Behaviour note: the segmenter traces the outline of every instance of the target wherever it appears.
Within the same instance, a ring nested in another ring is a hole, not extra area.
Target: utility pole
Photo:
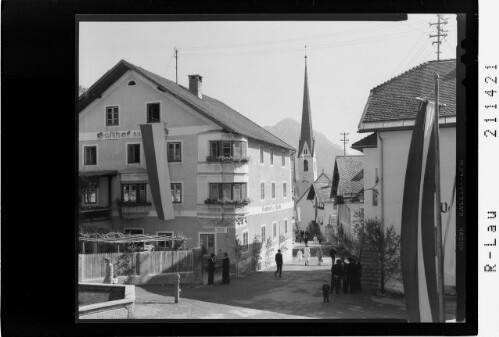
[[[178,50],[175,46],[174,49],[174,55],[176,62],[176,84],[178,84]]]
[[[447,31],[442,28],[441,29],[441,25],[445,25],[449,22],[441,14],[437,14],[438,20],[436,23],[429,23],[430,26],[435,25],[437,26],[437,34],[433,35],[430,34],[429,37],[432,38],[436,37],[438,41],[434,41],[433,40],[432,45],[436,43],[437,45],[437,61],[440,60],[440,55],[441,51],[440,50],[440,46],[443,41],[441,41],[441,37],[445,38],[447,35]]]
[[[340,133],[343,137],[344,138],[339,141],[342,141],[344,144],[344,156],[346,156],[346,144],[349,140],[350,139],[346,139],[346,135],[350,134],[348,133]]]

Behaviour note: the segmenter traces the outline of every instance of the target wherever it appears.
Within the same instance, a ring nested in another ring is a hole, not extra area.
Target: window
[[[158,247],[165,248],[172,248],[172,241],[157,241]],[[173,232],[157,232],[157,235],[160,236],[169,237],[173,237]]]
[[[181,162],[182,158],[181,157],[181,143],[179,142],[171,142],[173,143],[168,143],[168,154],[167,158],[168,162]]]
[[[288,220],[286,219],[284,219],[284,233],[287,234],[288,230]]]
[[[306,160],[304,160],[304,171],[307,172],[308,170],[308,161]]]
[[[246,183],[211,183],[210,186],[210,200],[221,200],[238,201],[242,201],[247,199],[247,188]]]
[[[84,165],[97,165],[97,146],[85,146],[83,147],[84,153]]]
[[[262,200],[265,199],[265,183],[263,182],[262,181],[260,185],[261,193],[261,198]]]
[[[303,152],[304,154],[308,154],[308,153],[307,149],[304,149]]]
[[[127,163],[130,164],[140,164],[140,144],[127,144]]]
[[[125,228],[124,230],[124,234],[130,234],[132,235],[143,234],[144,230],[141,228]]]
[[[246,157],[246,147],[243,141],[210,141],[210,156],[215,157],[221,156],[226,157],[242,158]]]
[[[266,239],[266,229],[265,225],[262,225],[261,230],[261,242],[264,243]]]
[[[148,103],[147,106],[147,123],[156,123],[160,122],[160,104],[158,103]]]
[[[264,151],[263,146],[260,146],[260,163],[264,163]]]
[[[215,253],[215,234],[205,233],[200,233],[199,236],[199,244],[200,246],[205,248],[207,254]]]
[[[372,205],[374,206],[378,206],[378,196],[379,192],[375,189],[374,188],[372,196],[373,195]]]
[[[180,183],[171,183],[172,202],[175,203],[181,203],[182,201],[182,184]]]
[[[272,199],[274,199],[276,194],[276,185],[273,181],[272,185],[271,183]]]
[[[85,204],[96,204],[97,202],[97,198],[98,178],[96,177],[92,177],[90,178],[82,181],[80,178],[80,191],[81,201]]]
[[[273,234],[272,232],[273,239],[274,241],[277,237],[277,224],[278,223],[274,222],[272,224],[272,228]]]
[[[119,111],[117,106],[113,106],[111,107],[106,107],[106,126],[115,126],[119,125]]]
[[[274,163],[273,156],[274,158],[274,151],[271,147],[270,152],[270,165],[273,165]]]
[[[136,82],[132,80],[133,81],[129,81],[128,84],[128,86],[132,86],[136,85]]]
[[[146,192],[146,184],[123,184],[122,187],[122,201],[126,203],[147,203]]]
[[[281,153],[281,163],[282,167],[285,167],[285,153],[283,150]]]
[[[283,182],[283,197],[286,197],[287,195],[287,186],[286,182]]]
[[[246,231],[242,233],[243,238],[242,247],[242,251],[244,252],[248,251],[248,232]]]

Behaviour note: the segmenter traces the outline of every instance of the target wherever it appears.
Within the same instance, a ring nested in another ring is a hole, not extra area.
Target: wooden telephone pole
[[[442,28],[441,29],[441,25],[445,25],[449,22],[440,14],[437,14],[438,20],[436,23],[429,23],[430,26],[435,25],[437,26],[437,34],[433,35],[429,35],[430,38],[437,38],[437,41],[433,41],[432,44],[437,44],[437,61],[440,60],[440,55],[441,51],[440,50],[440,44],[445,41],[441,41],[441,37],[445,38],[447,35],[447,31]]]
[[[350,134],[348,133],[340,133],[343,137],[344,138],[339,141],[342,141],[344,144],[344,156],[346,156],[346,144],[349,140],[350,139],[346,139],[346,135]]]

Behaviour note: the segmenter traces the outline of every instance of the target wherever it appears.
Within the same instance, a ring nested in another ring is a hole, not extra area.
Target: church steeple
[[[305,145],[306,143],[309,151],[310,151],[310,155],[314,155],[315,140],[313,136],[311,113],[309,93],[308,86],[307,63],[307,57],[305,53],[305,70],[304,87],[303,106],[302,113],[301,132],[299,142],[298,156],[299,158],[302,154]]]

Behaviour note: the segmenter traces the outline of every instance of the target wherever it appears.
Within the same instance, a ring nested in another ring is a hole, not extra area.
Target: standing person
[[[336,251],[334,247],[334,245],[333,245],[330,250],[330,255],[332,260],[332,264],[334,267],[335,263]]]
[[[222,268],[222,284],[229,284],[230,282],[230,277],[229,273],[230,269],[230,262],[227,251],[226,253],[225,251],[224,256]]]
[[[215,254],[212,253],[208,261],[208,285],[212,285],[214,282],[215,263]]]
[[[329,304],[329,296],[331,289],[327,281],[328,280],[324,280],[322,286],[323,295],[324,303],[328,302]]]
[[[308,237],[308,232],[305,232],[304,237],[304,241],[305,245],[307,245],[309,240]]]
[[[304,249],[304,255],[305,261],[305,265],[308,265],[309,259],[310,261],[310,256],[311,254],[310,249],[306,243],[306,245]]]
[[[105,264],[106,262],[105,273],[105,277],[103,283],[110,284],[111,284],[114,277],[114,268],[109,258],[104,258]]]
[[[277,267],[275,274],[276,277],[278,272],[279,273],[279,277],[281,277],[282,271],[283,260],[281,252],[280,248],[275,256],[275,260]]]
[[[323,262],[323,253],[321,247],[319,246],[317,252],[318,264],[320,267],[322,260]]]
[[[345,294],[350,293],[351,270],[351,263],[348,257],[346,258],[345,259],[343,265],[343,293]]]
[[[303,254],[301,250],[298,250],[297,255],[299,265],[300,263],[301,265],[301,262],[303,258]]]
[[[333,292],[333,288],[338,296],[338,294],[340,294],[342,271],[341,261],[342,260],[338,259],[335,264],[334,263],[331,269],[332,275],[331,295]]]

